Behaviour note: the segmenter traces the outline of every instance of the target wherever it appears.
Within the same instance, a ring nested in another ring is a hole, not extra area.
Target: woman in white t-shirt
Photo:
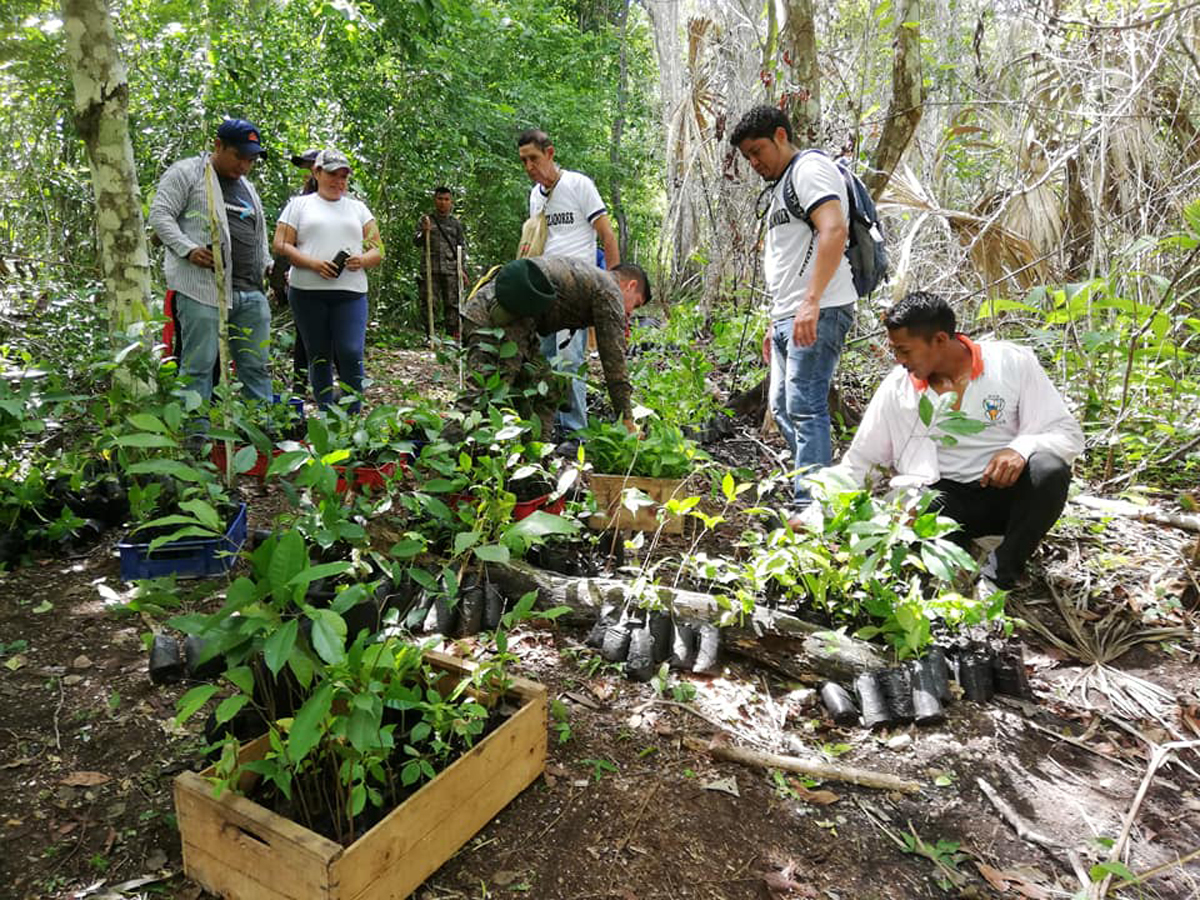
[[[318,191],[291,199],[281,215],[274,237],[273,252],[288,259],[292,265],[288,297],[293,315],[308,352],[310,382],[318,404],[325,409],[334,399],[331,359],[337,361],[339,379],[352,393],[361,396],[367,309],[367,271],[383,261],[379,229],[372,214],[361,201],[345,195],[350,169],[347,157],[334,150],[324,150],[317,157],[312,168]],[[356,412],[361,406],[357,399],[350,408]]]

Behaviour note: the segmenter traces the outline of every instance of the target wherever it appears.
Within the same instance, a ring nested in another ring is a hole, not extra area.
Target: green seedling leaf
[[[296,714],[292,721],[287,744],[288,756],[294,764],[299,764],[319,742],[324,732],[324,722],[330,711],[333,694],[333,686],[325,682],[317,689]]]
[[[253,468],[258,462],[259,451],[254,445],[241,447],[234,456],[233,467],[235,474],[243,474]]]
[[[473,531],[468,532],[461,532],[455,535],[454,543],[453,556],[459,556],[480,540],[481,536],[479,532]]]
[[[491,544],[493,545],[486,545],[475,548],[474,555],[479,559],[484,562],[496,563],[501,564],[509,562],[511,557],[508,547],[501,545]]]
[[[225,671],[225,678],[233,684],[241,691],[248,696],[253,695],[254,685],[254,679],[252,670],[247,666],[241,666]]]
[[[217,685],[208,684],[198,686],[188,691],[177,703],[178,712],[174,724],[179,727],[205,705],[217,691]]]
[[[1088,873],[1093,882],[1102,881],[1106,876],[1111,875],[1136,885],[1141,882],[1136,874],[1121,862],[1114,860],[1109,860],[1093,866]]]
[[[179,507],[185,511],[191,513],[200,523],[214,532],[224,532],[224,525],[220,515],[212,505],[200,499],[179,501]]]
[[[273,632],[264,643],[263,652],[264,660],[268,668],[276,676],[290,658],[298,635],[298,620],[290,619]],[[246,693],[252,693],[252,688]]]
[[[152,414],[146,413],[135,413],[128,416],[128,421],[133,425],[143,431],[152,432],[160,434],[166,434],[170,431],[163,422],[157,417]]]
[[[931,425],[934,413],[934,407],[932,402],[926,394],[922,394],[919,401],[918,408],[918,414],[921,422],[927,427]]]
[[[178,444],[175,440],[166,435],[145,433],[135,433],[119,436],[116,440],[117,445],[121,447],[150,449],[151,448],[177,448]]]
[[[205,474],[192,466],[175,460],[155,459],[137,462],[128,466],[126,471],[132,474],[161,474],[170,476],[178,480],[190,483],[202,483],[209,480]]]
[[[282,453],[271,461],[267,469],[267,476],[278,476],[291,474],[310,461],[312,457],[308,451],[296,450]]]
[[[348,561],[343,560],[311,566],[298,573],[288,580],[287,584],[291,587],[308,585],[323,578],[339,575],[351,570],[354,566]]]
[[[399,559],[410,559],[425,551],[426,547],[425,541],[411,538],[404,538],[391,547],[390,554],[392,558]]]
[[[238,694],[226,698],[218,705],[215,711],[215,716],[217,724],[222,724],[232,719],[249,701],[250,697],[244,694]]]
[[[331,665],[337,665],[345,659],[345,642],[347,627],[341,616],[329,609],[312,610],[308,615],[313,621],[312,638],[313,648],[324,661]]]

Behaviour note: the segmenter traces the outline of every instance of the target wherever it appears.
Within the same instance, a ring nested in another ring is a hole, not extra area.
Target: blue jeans
[[[308,353],[309,376],[314,396],[321,409],[327,408],[334,400],[332,360],[336,360],[339,380],[358,396],[362,393],[364,372],[363,359],[368,310],[367,294],[348,291],[296,289],[289,288],[289,301],[297,327]],[[350,411],[358,412],[362,405],[357,399],[350,407]]]
[[[563,330],[541,338],[541,351],[554,369],[567,373],[569,382],[568,391],[569,407],[557,413],[556,421],[563,432],[568,435],[587,426],[587,385],[584,377],[570,377],[581,373],[584,365],[588,329],[582,328],[575,331],[569,343],[560,351],[559,347],[570,332]]]
[[[236,373],[247,395],[256,399],[270,401],[273,394],[268,366],[270,327],[270,308],[264,292],[234,290],[227,318],[231,352],[236,366]],[[205,402],[210,400],[213,388],[213,372],[218,359],[218,310],[216,306],[209,306],[177,292],[175,302],[183,344],[182,374],[186,377],[190,388],[197,391]]]
[[[811,502],[809,491],[801,482],[801,475],[809,469],[831,464],[831,430],[828,403],[828,395],[833,374],[854,316],[854,304],[820,309],[816,341],[808,347],[799,347],[792,341],[793,317],[775,321],[772,326],[772,346],[769,391],[770,406],[777,425],[791,450],[797,474],[794,487],[795,506],[802,508]]]

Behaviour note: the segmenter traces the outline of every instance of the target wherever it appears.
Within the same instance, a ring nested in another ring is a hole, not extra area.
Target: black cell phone
[[[332,261],[332,263],[336,269],[339,276],[344,269],[350,254],[345,250],[340,250]]]

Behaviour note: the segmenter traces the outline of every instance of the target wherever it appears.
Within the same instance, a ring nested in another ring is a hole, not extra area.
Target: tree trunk
[[[796,143],[802,147],[818,145],[821,121],[820,82],[813,4],[811,0],[787,0],[787,13],[783,36],[783,47],[791,60],[792,80],[798,89],[789,97],[789,111],[795,132]]]
[[[630,0],[624,0],[618,20],[620,37],[619,74],[617,93],[617,110],[612,125],[612,135],[610,147],[610,158],[612,174],[611,187],[611,198],[614,224],[616,229],[620,257],[622,262],[627,261],[628,257],[626,218],[621,199],[620,147],[625,122],[628,94],[628,71],[627,28]]]
[[[863,671],[887,665],[874,646],[781,612],[758,607],[740,625],[723,628],[726,637],[741,642],[757,642],[763,633],[777,635],[789,640],[773,642],[771,647],[772,665],[794,664],[834,680],[845,681]],[[487,575],[507,596],[518,597],[530,591],[538,591],[538,608],[565,606],[573,610],[567,620],[585,624],[593,623],[602,607],[611,604],[620,608],[639,599],[631,583],[616,579],[566,577],[519,562],[487,565]],[[673,610],[679,618],[715,622],[723,612],[714,596],[697,592],[655,586],[651,589],[665,609]]]
[[[127,117],[128,89],[124,67],[118,55],[111,19],[104,0],[63,0],[63,15],[68,59],[74,87],[75,124],[87,147],[94,189],[101,269],[110,316],[110,331],[114,334],[128,334],[134,325],[149,318],[150,272],[144,223]]]
[[[920,0],[898,0],[893,6],[893,15],[896,27],[893,67],[892,95],[885,124],[871,161],[870,170],[863,180],[871,195],[876,198],[880,196],[913,136],[923,113],[924,91],[922,73],[919,19],[920,15]]]

